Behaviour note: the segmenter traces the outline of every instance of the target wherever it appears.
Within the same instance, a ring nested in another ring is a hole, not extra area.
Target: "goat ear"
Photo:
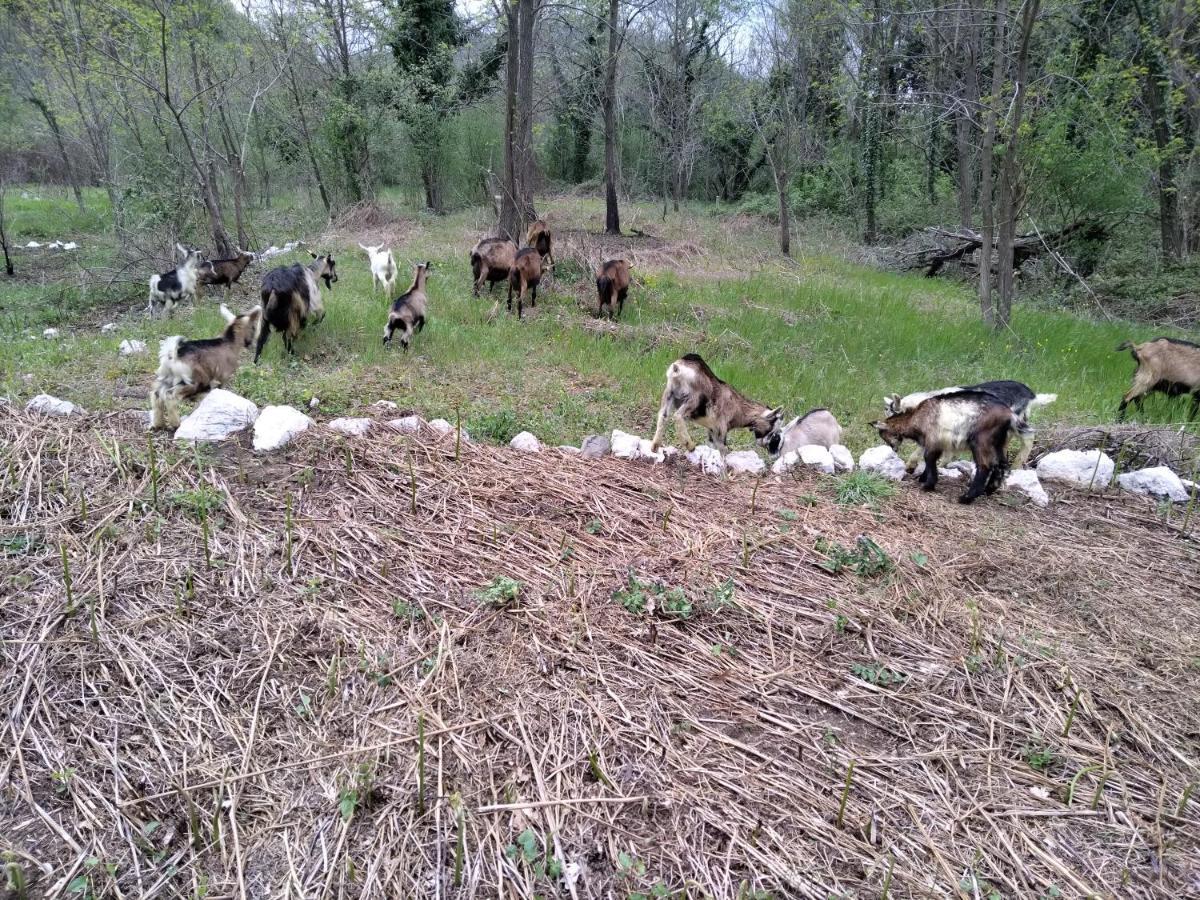
[[[315,259],[319,258],[317,254],[311,251],[309,251],[312,258]]]
[[[227,325],[232,323],[236,319],[236,315],[229,310],[223,303],[220,307],[220,314]]]

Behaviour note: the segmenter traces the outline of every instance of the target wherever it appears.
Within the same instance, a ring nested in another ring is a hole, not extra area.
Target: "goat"
[[[778,433],[781,411],[748,399],[716,376],[698,354],[687,354],[671,364],[666,371],[666,386],[662,395],[652,446],[654,452],[661,446],[668,417],[673,417],[685,449],[691,452],[695,447],[686,423],[693,421],[708,429],[708,442],[722,452],[727,451],[726,436],[731,429],[745,427],[753,433],[759,444],[768,446]]]
[[[767,446],[768,452],[773,456],[786,453],[807,445],[815,445],[829,448],[841,442],[842,428],[830,411],[825,408],[818,408],[792,420],[771,436]]]
[[[1172,397],[1190,393],[1191,399],[1188,421],[1194,420],[1200,407],[1200,345],[1184,340],[1162,337],[1138,345],[1126,340],[1116,349],[1130,351],[1137,365],[1130,390],[1125,394],[1118,408],[1117,419],[1123,422],[1129,402],[1134,402],[1138,411],[1142,411],[1144,398],[1149,392],[1162,392]]]
[[[946,387],[932,391],[911,393],[902,398],[895,393],[883,399],[889,416],[914,409],[928,398],[964,391],[972,391],[986,393],[1009,406],[1019,419],[1016,431],[1020,438],[1021,446],[1016,459],[1016,468],[1024,468],[1033,449],[1035,431],[1028,421],[1028,416],[1034,410],[1057,401],[1057,394],[1047,393],[1036,393],[1022,382],[1011,380],[995,380],[967,386]],[[915,468],[915,457],[909,460],[909,469]]]
[[[182,262],[174,269],[165,273],[152,275],[149,280],[149,299],[147,311],[153,317],[157,305],[161,305],[164,311],[164,318],[171,315],[174,304],[188,297],[194,300],[201,254],[197,249],[189,250],[176,243],[177,249],[183,258]]]
[[[511,313],[514,288],[518,293],[518,318],[522,317],[524,299],[527,291],[531,292],[531,306],[536,307],[537,290],[543,272],[541,256],[535,248],[527,247],[517,252],[509,276],[509,283],[507,309]]]
[[[553,268],[555,263],[552,252],[552,238],[550,229],[544,220],[538,219],[531,223],[528,230],[526,240],[527,246],[536,249],[541,257],[546,268]]]
[[[239,248],[234,248],[238,250],[236,257],[207,260],[200,264],[197,277],[198,283],[211,286],[224,286],[226,290],[226,301],[230,298],[232,287],[239,279],[254,258],[254,254],[243,251]]]
[[[470,257],[474,282],[473,295],[478,297],[482,285],[486,280],[489,285],[489,294],[493,289],[496,282],[507,280],[517,254],[517,247],[514,242],[505,238],[484,238],[477,243],[471,252]]]
[[[338,280],[335,259],[330,254],[320,255],[312,253],[314,261],[305,266],[299,264],[273,269],[262,279],[261,294],[263,314],[258,336],[254,362],[257,364],[272,328],[280,332],[286,351],[294,354],[294,342],[310,319],[315,325],[324,318],[324,308],[318,279],[324,280],[327,289],[332,290],[332,284]]]
[[[219,338],[185,341],[179,334],[161,341],[159,358],[160,362],[154,386],[150,394],[152,428],[176,428],[179,424],[179,402],[191,398],[228,383],[239,368],[241,352],[252,344],[261,324],[261,306],[241,315],[235,315],[223,304],[219,309],[227,326]]]
[[[425,284],[431,265],[430,261],[415,266],[414,279],[408,291],[394,301],[383,336],[383,342],[385,346],[390,342],[395,330],[402,329],[401,344],[406,352],[413,336],[423,329],[426,319],[427,297],[425,291]]]
[[[952,453],[967,449],[971,451],[976,469],[973,479],[959,499],[962,504],[970,503],[984,493],[990,494],[999,488],[1007,468],[1005,449],[1011,432],[1018,427],[1019,419],[1011,407],[991,394],[980,391],[961,391],[928,398],[912,409],[889,416],[886,420],[872,423],[884,441],[895,451],[906,438],[918,442],[924,454],[925,468],[919,480],[924,490],[934,491],[938,478],[938,461],[943,453]]]
[[[608,305],[610,318],[619,318],[630,286],[630,264],[623,259],[613,259],[602,263],[596,274],[596,283],[599,301],[598,306],[598,316],[603,316],[604,308]]]
[[[359,243],[358,246],[368,254],[372,277],[372,294],[377,284],[382,289],[386,297],[390,297],[395,287],[398,270],[391,250],[382,245],[374,246],[366,246]]]

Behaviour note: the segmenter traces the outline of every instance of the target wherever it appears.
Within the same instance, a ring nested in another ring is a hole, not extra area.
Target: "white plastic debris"
[[[372,404],[374,407],[383,409],[392,410],[398,409],[398,405],[393,401],[381,399]]]
[[[1041,484],[1037,472],[1031,469],[1017,469],[1010,472],[1007,476],[1004,483],[1005,489],[1016,491],[1025,495],[1036,505],[1040,507],[1046,507],[1051,500]]]
[[[26,412],[56,417],[64,417],[83,412],[81,408],[73,403],[45,394],[40,394],[29,400],[25,407]]]
[[[801,463],[806,466],[814,468],[826,474],[833,474],[835,470],[835,462],[830,450],[820,445],[809,444],[800,447],[798,451]]]
[[[39,242],[32,240],[25,244],[26,248],[36,249],[42,246]]]
[[[123,356],[141,355],[147,351],[147,346],[144,341],[133,339],[124,339],[119,346],[119,354]]]
[[[700,469],[705,475],[716,476],[724,475],[726,469],[725,462],[718,450],[711,446],[705,444],[698,446],[686,455],[688,462]]]
[[[282,247],[273,245],[258,254],[256,258],[261,260],[270,258],[292,252],[303,243],[298,240],[288,242]]]
[[[372,420],[365,418],[339,417],[328,422],[326,427],[330,430],[347,436],[358,437],[365,436],[372,426]]]
[[[102,325],[100,329],[101,333],[106,334],[115,332],[117,328],[116,324],[110,322]]]
[[[299,435],[315,424],[313,420],[303,413],[290,406],[267,406],[261,412],[254,424],[253,448],[258,451],[270,451],[282,448],[289,444]]]
[[[905,463],[889,446],[881,445],[865,450],[860,456],[859,467],[864,470],[878,474],[891,480],[898,481],[905,476]]]
[[[79,245],[75,241],[70,241],[61,245],[61,249],[69,251],[77,249]]]
[[[536,436],[527,431],[522,431],[515,436],[510,442],[510,447],[517,450],[525,452],[536,453],[541,452],[542,447]]]
[[[1037,464],[1037,471],[1040,479],[1065,481],[1101,489],[1107,486],[1111,480],[1115,469],[1114,461],[1106,454],[1098,449],[1083,451],[1066,449],[1050,453],[1042,457]]]
[[[834,463],[835,473],[852,472],[855,466],[853,456],[850,450],[846,446],[839,444],[834,444],[829,449],[829,451]]]
[[[1117,479],[1120,486],[1124,490],[1143,495],[1165,498],[1175,502],[1183,502],[1189,499],[1189,490],[1180,477],[1167,466],[1157,466],[1118,475]]]
[[[44,329],[42,334],[44,339],[57,339],[60,335],[60,329],[53,327],[48,327]]]
[[[174,435],[176,441],[220,441],[254,424],[258,416],[258,408],[253,402],[230,391],[218,388],[211,391],[203,398],[192,413],[184,417]]]
[[[388,426],[402,433],[409,434],[414,434],[420,431],[423,421],[419,416],[413,415],[403,417],[387,421]]]
[[[657,462],[662,462],[665,458],[664,450],[652,451],[652,441],[614,429],[610,436],[611,453],[618,458],[632,460],[645,460]]]
[[[759,474],[765,470],[765,464],[760,456],[756,452],[749,450],[728,453],[724,460],[727,471],[733,474]]]

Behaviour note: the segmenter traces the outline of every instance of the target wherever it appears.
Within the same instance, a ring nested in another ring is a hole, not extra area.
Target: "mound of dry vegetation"
[[[1196,544],[1144,502],[1068,493],[1045,511],[993,499],[968,508],[908,487],[872,506],[843,505],[855,483],[819,477],[718,482],[678,468],[540,455],[387,434],[346,441],[315,433],[283,457],[257,458],[240,444],[198,453],[148,441],[131,417],[37,421],[0,407],[0,638],[0,850],[30,895],[157,896],[568,897],[1187,896],[1200,889],[1200,602]]]

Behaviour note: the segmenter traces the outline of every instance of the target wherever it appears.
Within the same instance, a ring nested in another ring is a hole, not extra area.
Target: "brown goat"
[[[708,429],[708,442],[722,452],[727,449],[726,440],[729,430],[742,427],[749,428],[760,444],[767,445],[778,432],[781,412],[746,398],[715,375],[698,354],[688,354],[669,365],[666,374],[666,385],[662,397],[651,449],[656,452],[661,446],[668,417],[673,417],[685,450],[692,451],[695,447],[686,423],[693,421]]]
[[[1019,427],[1018,417],[1008,405],[991,395],[976,391],[962,391],[931,397],[912,409],[890,416],[884,421],[872,423],[883,440],[895,451],[906,438],[920,444],[924,453],[925,469],[919,479],[926,491],[933,491],[938,481],[938,461],[943,454],[970,449],[976,468],[975,475],[960,499],[960,503],[970,503],[984,493],[991,494],[1000,487],[1007,468],[1006,446],[1011,432]]]
[[[511,313],[514,288],[518,293],[518,318],[522,317],[524,299],[527,291],[531,292],[531,306],[536,307],[537,290],[543,272],[541,256],[535,248],[527,247],[518,251],[509,275],[509,283],[507,309]]]
[[[396,329],[402,330],[401,341],[402,348],[407,351],[413,335],[423,329],[426,319],[427,297],[425,291],[425,284],[431,265],[430,261],[415,266],[414,280],[408,291],[395,300],[389,315],[383,338],[384,345],[389,344]]]
[[[619,318],[630,286],[630,264],[623,259],[613,259],[602,263],[596,274],[596,283],[598,294],[598,316],[602,317],[606,306],[608,307],[610,318]]]
[[[1156,391],[1175,396],[1191,393],[1192,397],[1188,421],[1194,420],[1200,407],[1200,345],[1184,340],[1161,337],[1141,344],[1125,341],[1117,349],[1130,351],[1137,364],[1131,388],[1124,396],[1118,408],[1117,419],[1123,422],[1129,402],[1133,402],[1141,413],[1145,395]]]
[[[224,286],[226,290],[226,301],[230,296],[232,287],[238,280],[254,258],[253,254],[238,249],[237,256],[230,258],[225,258],[205,261],[200,265],[197,277],[198,283],[213,286]]]
[[[188,341],[177,335],[163,340],[160,346],[160,362],[155,383],[150,395],[152,428],[178,427],[179,422],[179,401],[191,398],[228,383],[238,369],[242,351],[253,344],[261,323],[261,308],[257,306],[245,314],[236,316],[223,304],[220,312],[227,325],[219,338]]]
[[[527,246],[536,249],[541,257],[546,268],[551,268],[555,265],[552,250],[552,237],[550,229],[544,220],[538,219],[531,223],[528,230],[526,240]]]
[[[474,283],[473,295],[477,297],[485,280],[489,285],[489,294],[494,288],[495,283],[508,279],[517,253],[517,247],[514,242],[505,238],[484,238],[478,242],[471,252],[470,257]]]

